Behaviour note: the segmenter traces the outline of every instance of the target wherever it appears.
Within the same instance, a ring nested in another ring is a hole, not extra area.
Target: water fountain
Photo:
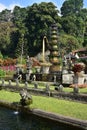
[[[45,56],[45,46],[46,42],[45,42],[46,40],[48,44],[48,41],[46,36],[45,36],[43,37],[42,48],[42,56],[41,69],[41,73],[44,74],[44,73],[47,74],[49,73],[49,68],[51,65],[51,63],[46,61]]]
[[[47,36],[45,36],[43,37],[42,48],[42,62],[40,62],[41,68],[40,73],[36,74],[35,74],[37,78],[35,79],[42,81],[47,81],[54,82],[54,81],[55,79],[54,79],[56,76],[56,81],[55,82],[58,81],[62,82],[61,81],[61,72],[60,67],[59,56],[58,49],[59,51],[58,46],[58,38],[57,27],[56,23],[53,23],[51,27],[51,34],[50,39],[48,42]],[[49,56],[49,61],[46,61],[46,54],[45,47],[46,45],[44,44],[49,44],[49,48],[47,49],[49,49],[49,53],[48,58]]]
[[[46,130],[50,129],[48,130],[54,130],[52,129],[59,130],[57,129],[62,130],[68,130],[66,129],[74,130],[75,128],[73,127],[74,128],[67,126],[69,125],[64,125],[63,123],[63,125],[60,123],[58,123],[54,121],[45,119],[35,115],[23,113],[24,112],[19,113],[15,113],[14,110],[9,109],[2,107],[0,107],[0,130],[31,130],[29,129],[36,130]],[[81,130],[80,128],[76,128],[77,129],[75,130]]]
[[[59,81],[61,82],[62,77],[60,76],[62,76],[61,73],[62,75],[60,68],[59,56],[58,49],[59,51],[58,44],[58,31],[56,23],[53,23],[51,27],[51,36],[49,44],[50,44],[50,53],[49,58],[51,65],[49,71],[49,76],[52,81],[54,81],[55,80],[55,76],[56,77],[56,81],[60,82]]]

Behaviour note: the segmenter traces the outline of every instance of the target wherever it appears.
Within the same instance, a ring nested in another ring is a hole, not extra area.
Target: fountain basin
[[[0,107],[1,110],[0,111],[0,113],[4,113],[4,112],[1,111],[5,109],[5,113],[4,115],[3,116],[7,115],[7,119],[6,118],[6,116],[4,120],[4,118],[0,115],[0,118],[3,118],[3,121],[6,119],[5,123],[6,122],[9,123],[9,125],[12,119],[10,114],[12,113],[14,114],[13,116],[13,120],[17,115],[16,119],[17,118],[15,122],[14,120],[12,125],[11,123],[12,129],[12,130],[16,130],[20,125],[20,129],[23,129],[23,126],[25,126],[25,129],[29,129],[30,127],[33,128],[33,122],[35,126],[34,128],[37,129],[46,129],[44,130],[48,129],[53,130],[53,129],[58,130],[58,129],[63,130],[68,130],[66,129],[73,130],[86,130],[87,126],[87,122],[82,120],[73,119],[73,118],[66,117],[52,113],[43,111],[38,109],[32,109],[32,110],[27,107],[23,107],[19,105],[16,103],[12,103],[1,101],[0,102],[0,106],[3,106],[4,106],[4,109],[3,109]],[[8,115],[7,113],[6,115],[6,110],[9,114],[11,120],[8,120]],[[22,116],[18,114],[22,114],[23,116],[23,118],[19,118]],[[2,122],[0,127],[4,127],[6,125],[2,126]],[[15,124],[13,123],[17,122],[17,124]],[[10,108],[10,110],[8,109],[5,108]],[[10,111],[11,109],[11,112],[9,112],[7,111]],[[24,117],[25,115],[25,119]],[[23,119],[23,123],[22,121]],[[6,126],[8,126],[7,124]],[[3,123],[4,125],[4,122]],[[10,129],[10,126],[9,127]]]

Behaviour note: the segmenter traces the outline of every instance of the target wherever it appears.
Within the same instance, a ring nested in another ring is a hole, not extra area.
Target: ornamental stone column
[[[59,71],[60,71],[60,66],[59,59],[58,54],[59,56],[58,49],[58,35],[57,30],[58,32],[57,27],[57,26],[54,22],[51,27],[51,35],[50,48],[50,54],[49,59],[52,64],[50,67],[50,71],[51,73],[55,73]]]

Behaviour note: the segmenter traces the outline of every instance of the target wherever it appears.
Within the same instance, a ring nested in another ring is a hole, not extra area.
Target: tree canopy
[[[50,37],[50,28],[54,20],[58,28],[58,32],[59,38],[58,45],[59,47],[62,46],[62,50],[65,50],[66,53],[75,49],[77,49],[81,47],[86,47],[87,45],[87,8],[83,8],[83,0],[65,0],[61,8],[61,15],[59,15],[59,11],[55,4],[51,2],[44,2],[38,3],[40,4],[35,3],[32,5],[25,8],[22,8],[16,5],[13,11],[6,9],[1,12],[0,13],[0,51],[2,55],[6,55],[12,57],[19,57],[21,54],[22,48],[23,46],[23,54],[24,56],[28,55],[33,56],[40,52],[42,48],[42,41],[45,34],[48,40],[47,45],[46,45],[49,50],[48,45],[48,44]]]
[[[83,7],[83,0],[65,0],[61,8],[61,14],[64,16],[66,16],[79,13]]]
[[[41,50],[43,36],[45,35],[49,36],[48,35],[49,28],[53,22],[54,21],[58,22],[56,23],[59,24],[59,19],[57,7],[52,3],[51,2],[47,3],[45,2],[41,2],[43,3],[37,4],[36,3],[32,5],[32,6],[27,9],[27,13],[28,13],[26,20],[26,26],[28,30],[29,35],[28,40],[29,47],[30,51],[35,51],[33,52],[37,51],[36,52]]]

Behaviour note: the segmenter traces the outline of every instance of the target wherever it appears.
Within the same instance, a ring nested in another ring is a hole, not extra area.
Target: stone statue
[[[22,89],[24,90],[20,91],[20,95],[21,97],[20,102],[22,106],[30,105],[32,103],[32,99],[31,95],[27,92],[27,90]]]
[[[27,57],[26,64],[27,69],[25,70],[27,71],[26,74],[26,81],[29,81],[30,80],[30,76],[32,71],[32,67],[33,61],[32,63],[31,57],[30,59],[28,55]]]

